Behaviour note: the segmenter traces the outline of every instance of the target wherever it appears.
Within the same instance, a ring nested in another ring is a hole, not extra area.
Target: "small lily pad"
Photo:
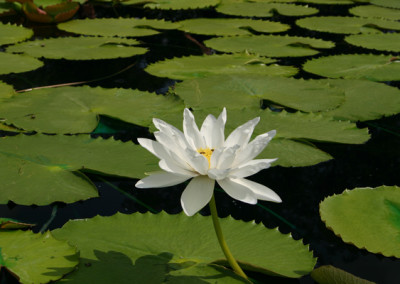
[[[33,224],[30,224],[21,222],[17,220],[9,218],[0,218],[0,230],[6,230],[23,229],[30,228],[36,225]]]
[[[18,73],[25,72],[37,69],[43,66],[43,62],[35,58],[25,55],[5,53],[6,52],[0,52],[0,74]]]
[[[204,0],[200,1],[184,0],[154,0],[144,6],[146,8],[154,9],[171,10],[175,10],[196,9],[201,9],[213,7],[219,4],[220,0]]]
[[[400,9],[400,5],[399,1],[395,0],[370,0],[370,3],[376,5],[385,7],[394,8]]]
[[[382,186],[375,188],[356,188],[352,190],[346,190],[342,194],[331,196],[322,201],[320,205],[320,212],[321,218],[325,223],[328,228],[334,231],[336,235],[340,236],[344,242],[353,244],[359,248],[363,248],[373,253],[378,253],[388,257],[395,257],[400,258],[400,188],[396,186]]]
[[[148,66],[145,71],[155,76],[171,78],[181,80],[196,78],[201,78],[217,74],[258,74],[289,77],[295,75],[297,71],[296,67],[286,66],[280,66],[272,59],[246,54],[234,54],[232,55],[226,54],[214,55],[192,56],[177,58],[173,58],[169,60],[161,61],[155,63]]]
[[[267,33],[271,33],[282,32],[288,30],[290,26],[276,22],[259,20],[243,19],[220,19],[200,18],[195,19],[191,19],[179,22],[183,26],[179,29],[187,32],[196,34],[213,35],[220,35],[224,36],[231,35],[241,35],[252,34],[251,31],[253,30],[258,32]]]
[[[21,52],[37,58],[42,57],[52,59],[85,60],[104,59],[130,57],[143,54],[147,52],[147,49],[135,46],[139,43],[133,39],[116,38],[106,37],[66,37],[62,38],[55,38],[31,41],[8,47],[7,52]]]
[[[25,40],[33,36],[33,31],[30,29],[20,26],[8,24],[4,24],[0,23],[0,45],[15,43]]]
[[[12,97],[15,93],[14,87],[10,85],[0,81],[0,99],[8,98]],[[1,52],[0,54],[0,61],[1,59]]]
[[[356,35],[346,36],[345,41],[353,45],[376,50],[385,51],[400,52],[400,33],[388,33],[384,34],[374,34]]]
[[[400,22],[382,19],[368,18],[350,17],[328,16],[323,17],[313,17],[303,18],[296,21],[297,25],[304,28],[317,31],[324,32],[343,34],[373,33],[381,33],[381,29],[392,30],[400,30]]]
[[[325,265],[315,269],[311,272],[311,276],[313,280],[320,284],[335,284],[339,283],[354,284],[376,284],[373,282],[371,282],[358,277],[345,271],[330,265]]]
[[[318,49],[329,49],[336,45],[332,42],[318,39],[302,37],[288,36],[262,35],[264,36],[238,36],[213,38],[204,42],[207,46],[220,51],[229,52],[243,52],[248,51],[249,53],[258,54],[263,56],[276,57],[297,57],[314,55],[319,53]]]
[[[0,238],[0,266],[8,270],[19,278],[20,283],[46,283],[60,279],[66,274],[72,271],[78,263],[78,255],[75,248],[67,244],[67,242],[54,239],[51,233],[47,232],[43,234],[35,234],[30,231],[11,230],[13,231],[1,231]]]
[[[360,54],[350,54],[346,55],[339,55],[323,57],[307,61],[302,67],[305,71],[326,77],[333,78],[344,78],[365,79],[373,81],[393,81],[400,80],[400,58],[384,55]]]
[[[363,17],[380,18],[392,20],[400,20],[400,10],[382,7],[378,7],[373,5],[366,5],[364,6],[360,6],[354,7],[349,10],[349,14],[350,13],[356,16]]]

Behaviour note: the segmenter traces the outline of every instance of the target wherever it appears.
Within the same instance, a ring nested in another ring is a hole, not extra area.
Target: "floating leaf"
[[[87,19],[75,20],[57,25],[59,29],[74,33],[88,35],[108,36],[131,37],[148,36],[158,34],[160,30],[176,29],[181,25],[174,23],[162,20],[145,19],[127,18],[120,18],[116,19],[110,18],[103,18],[101,19]]]
[[[330,265],[325,265],[315,269],[311,272],[311,276],[314,280],[320,284],[335,284],[339,283],[354,284],[373,284],[375,283],[360,278],[353,275],[345,271]]]
[[[290,26],[276,22],[259,20],[243,19],[231,19],[219,18],[215,19],[203,18],[197,18],[195,19],[191,19],[179,22],[183,26],[179,29],[187,32],[196,34],[213,35],[242,35],[251,34],[251,31],[255,30],[254,31],[266,33],[273,33],[280,32],[288,30]]]
[[[339,5],[350,4],[354,4],[354,2],[350,0],[298,0],[295,2],[306,3],[322,4],[325,5]],[[360,0],[359,0],[359,2],[363,2]],[[366,0],[364,1],[368,1],[370,0]]]
[[[220,0],[204,0],[200,1],[184,0],[154,0],[144,6],[146,8],[154,9],[171,10],[192,9],[200,9],[209,8],[215,6],[219,4]]]
[[[253,2],[231,2],[233,3],[222,4],[217,6],[216,9],[219,12],[224,14],[241,16],[254,17],[272,17],[276,13],[286,16],[303,16],[310,15],[318,13],[318,9],[300,5],[288,4],[277,3]]]
[[[22,9],[24,13],[30,21],[44,23],[53,23],[66,21],[73,17],[79,8],[79,2],[66,1],[55,3],[48,3],[47,6],[40,8],[38,6],[37,0],[35,2],[27,1],[22,4]]]
[[[66,37],[62,38],[55,38],[31,41],[8,47],[7,52],[22,52],[35,57],[42,57],[52,59],[85,60],[118,58],[125,57],[129,57],[146,53],[147,49],[140,47],[136,47],[137,41],[133,39],[129,39],[105,37]]]
[[[312,30],[323,32],[346,34],[371,33],[381,33],[380,29],[393,30],[400,30],[400,22],[387,20],[383,19],[367,18],[350,17],[328,16],[322,17],[313,17],[303,18],[296,21],[296,24],[301,27]]]
[[[34,70],[43,66],[43,62],[32,57],[25,55],[13,54],[2,52],[0,52],[0,74],[17,73],[25,72],[29,71]]]
[[[385,51],[389,51],[400,52],[400,34],[392,33],[388,33],[384,34],[376,34],[356,35],[346,36],[345,41],[351,44],[356,46],[360,46],[365,48],[378,50]]]
[[[97,279],[96,283],[109,283],[106,279],[120,279],[121,275],[109,275],[112,271],[104,268],[106,264],[110,267],[125,267],[124,271],[129,270],[133,271],[138,270],[140,263],[142,273],[148,277],[154,274],[154,264],[158,263],[157,275],[163,279],[171,277],[169,271],[174,270],[186,275],[186,269],[198,264],[206,264],[223,260],[224,256],[219,246],[213,230],[211,217],[204,217],[198,214],[189,218],[183,214],[169,215],[163,212],[156,215],[150,214],[135,214],[127,215],[118,213],[110,217],[102,217],[98,216],[91,219],[70,221],[62,228],[54,231],[54,235],[59,239],[66,240],[79,248],[82,263],[77,271],[67,276],[67,281],[83,281],[87,279]],[[253,222],[241,222],[229,217],[220,220],[222,228],[233,253],[244,269],[293,278],[300,277],[310,272],[315,264],[315,260],[308,248],[300,240],[294,241],[290,235],[283,235],[276,229],[268,229]],[[141,275],[136,273],[123,273],[124,283],[150,282],[141,277],[137,280]],[[83,264],[90,263],[90,267]]]
[[[88,133],[95,129],[98,125],[99,115],[103,115],[123,120],[127,122],[143,126],[148,126],[152,124],[152,118],[156,117],[164,119],[176,113],[182,114],[184,108],[182,102],[175,97],[169,97],[128,89],[115,89],[91,88],[87,86],[81,87],[65,87],[35,90],[30,92],[17,94],[11,98],[4,100],[0,106],[0,117],[4,118],[6,123],[27,130],[33,130],[46,133]]]
[[[275,60],[247,54],[232,54],[234,55],[222,54],[224,55],[191,56],[179,58],[173,58],[169,60],[161,61],[155,63],[148,66],[145,70],[146,71],[154,76],[165,77],[181,80],[196,78],[201,78],[217,74],[258,74],[289,77],[294,75],[298,72],[296,68],[289,66],[281,66],[274,64]]]
[[[47,232],[43,234],[35,234],[30,231],[16,231],[2,231],[0,235],[0,266],[4,267],[18,277],[20,283],[47,283],[61,278],[66,274],[72,271],[78,263],[78,257],[76,249],[67,244],[67,242],[54,239],[51,233]]]
[[[176,85],[175,90],[176,94],[184,100],[186,106],[193,108],[206,108],[224,106],[232,108],[241,108],[244,106],[259,106],[261,98],[285,106],[307,112],[316,112],[335,108],[344,101],[344,94],[340,89],[333,88],[327,84],[323,84],[318,81],[309,81],[271,76],[242,74],[240,75],[217,75],[185,81]]]
[[[336,235],[340,236],[344,242],[353,244],[359,248],[364,248],[371,252],[385,255],[383,256],[400,258],[400,188],[396,186],[381,186],[376,188],[358,188],[351,190],[346,190],[342,194],[331,196],[322,201],[320,205],[320,211],[321,219],[325,222],[326,226],[334,231]]]
[[[344,78],[365,79],[375,81],[393,81],[400,80],[400,58],[384,55],[360,54],[350,54],[348,55],[339,55],[323,57],[307,61],[302,67],[305,71],[326,77],[333,78]]]
[[[230,52],[243,52],[248,51],[248,52],[271,57],[297,57],[314,55],[319,53],[318,49],[326,49],[334,47],[334,43],[329,41],[325,41],[318,39],[290,36],[282,36],[267,35],[263,36],[246,36],[224,37],[210,39],[203,42],[208,46],[219,51]]]
[[[30,29],[20,26],[8,24],[4,24],[0,23],[0,45],[15,43],[25,40],[33,36],[33,31]]]
[[[395,8],[400,9],[400,5],[399,1],[395,0],[370,0],[370,3],[375,5],[387,7],[391,8]]]
[[[352,15],[363,17],[380,18],[392,20],[400,20],[400,10],[392,9],[383,7],[379,7],[372,5],[368,5],[364,6],[357,6],[350,9],[349,8],[349,13],[354,14]]]
[[[362,80],[345,80],[325,80],[331,85],[343,90],[345,93],[345,101],[337,108],[324,113],[328,115],[341,120],[362,121],[379,119],[384,116],[388,116],[400,113],[400,89],[379,83]]]
[[[24,223],[14,219],[8,218],[0,218],[0,230],[6,230],[19,229],[30,228],[36,225],[33,224],[30,224]],[[1,248],[0,250],[1,251]],[[1,255],[1,252],[0,253]],[[0,257],[1,259],[1,256]]]
[[[15,93],[15,91],[12,86],[0,81],[0,99],[8,98],[12,97]],[[1,59],[1,52],[0,54],[0,61]]]

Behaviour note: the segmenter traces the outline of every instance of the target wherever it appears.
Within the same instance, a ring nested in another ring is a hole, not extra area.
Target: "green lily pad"
[[[158,160],[142,147],[131,143],[125,143],[111,139],[106,140],[100,139],[92,139],[89,135],[71,136],[64,136],[60,135],[52,136],[38,134],[31,136],[22,135],[14,136],[8,136],[0,139],[0,168],[0,174],[2,182],[0,186],[0,203],[4,204],[11,200],[17,204],[28,205],[32,204],[45,205],[58,201],[69,203],[98,196],[96,188],[82,171],[88,171],[111,175],[122,176],[134,178],[143,178],[145,172],[158,169]]]
[[[43,62],[35,58],[25,55],[13,54],[2,52],[0,52],[0,74],[17,73],[25,72],[37,69],[43,66]]]
[[[399,1],[395,0],[370,0],[370,3],[375,5],[387,7],[391,8],[395,8],[400,9],[400,5]]]
[[[346,36],[345,41],[353,45],[362,47],[370,49],[385,51],[400,52],[400,34],[394,33],[388,33],[384,34],[376,34],[356,35]]]
[[[254,17],[272,17],[276,13],[286,16],[303,16],[310,15],[318,13],[318,9],[310,7],[299,5],[281,3],[255,2],[235,2],[224,4],[224,1],[222,4],[217,6],[216,9],[219,12],[224,14],[241,16]]]
[[[36,225],[33,224],[30,224],[21,222],[17,220],[9,218],[0,218],[0,230],[4,230],[19,229],[23,229],[30,228]]]
[[[354,2],[350,0],[298,0],[295,2],[306,3],[310,3],[326,5],[339,5],[354,4]],[[370,0],[366,0],[364,1],[368,1]],[[360,2],[362,2],[361,0]]]
[[[400,259],[400,188],[396,186],[382,186],[375,188],[358,188],[351,190],[346,190],[342,194],[331,196],[322,201],[320,205],[320,212],[321,218],[325,223],[328,228],[334,231],[336,235],[340,236],[344,242],[353,244],[359,248],[363,248],[373,253],[378,253],[388,257],[396,257]]]
[[[7,124],[11,124],[19,128],[27,130],[33,130],[46,133],[88,133],[94,130],[98,126],[99,115],[103,115],[123,120],[127,122],[147,127],[152,124],[152,118],[156,117],[164,119],[175,113],[182,114],[184,106],[180,100],[175,97],[169,97],[128,89],[115,89],[91,88],[87,86],[81,87],[65,87],[46,89],[40,89],[25,93],[20,93],[8,99],[4,99],[0,107],[0,116]]]
[[[20,283],[47,283],[61,278],[66,274],[72,271],[78,263],[78,255],[75,248],[67,244],[67,242],[54,239],[51,233],[47,232],[43,234],[35,234],[30,231],[13,231],[2,231],[0,235],[0,267],[4,267],[19,278]]]
[[[317,112],[337,108],[344,100],[344,95],[342,91],[317,81],[308,81],[274,76],[252,75],[241,74],[239,75],[216,75],[203,78],[189,80],[179,83],[175,87],[176,94],[184,100],[186,106],[196,109],[218,107],[222,105],[232,108],[241,108],[244,106],[259,106],[262,99],[274,102],[274,103],[307,112]]]
[[[15,93],[14,87],[10,85],[0,81],[0,99],[8,98],[12,97]],[[1,56],[1,52],[0,54]],[[1,61],[1,57],[0,59]]]
[[[154,76],[165,77],[181,80],[196,78],[201,78],[217,74],[258,74],[289,77],[295,75],[297,71],[296,67],[286,66],[280,66],[275,64],[275,60],[263,57],[246,54],[232,54],[234,55],[222,54],[224,55],[191,56],[179,58],[173,58],[169,60],[161,61],[155,63],[148,66],[145,70],[146,71]]]
[[[383,84],[364,80],[342,80],[323,80],[324,82],[328,82],[329,85],[342,89],[345,93],[345,101],[338,108],[325,112],[324,114],[334,117],[335,119],[357,121],[375,120],[384,116],[388,116],[400,113],[400,89]]]
[[[288,30],[290,26],[276,22],[259,20],[245,19],[223,19],[198,18],[194,19],[191,19],[179,22],[182,27],[179,29],[189,33],[211,35],[220,35],[224,36],[229,35],[247,35],[252,34],[251,31],[253,30],[259,32],[267,33],[271,33],[282,32]]]
[[[328,16],[323,17],[313,17],[303,18],[296,21],[296,25],[308,29],[323,32],[343,34],[373,33],[381,33],[380,29],[393,30],[400,30],[400,22],[382,19],[368,18],[350,17]]]
[[[368,5],[364,6],[359,6],[349,9],[349,13],[350,13],[356,16],[363,17],[380,18],[392,20],[400,20],[400,10],[382,7],[378,7],[373,5]]]
[[[120,18],[116,19],[110,18],[104,18],[100,19],[88,19],[74,20],[57,25],[59,29],[78,34],[90,35],[105,36],[132,37],[146,36],[158,34],[160,30],[176,29],[181,25],[174,23],[162,20],[126,18]]]
[[[204,0],[200,1],[184,0],[154,0],[144,6],[146,8],[154,9],[171,10],[197,9],[201,9],[213,7],[219,4],[220,0]]]
[[[326,77],[333,78],[342,78],[365,79],[373,81],[393,81],[400,80],[400,59],[392,56],[384,55],[360,54],[349,54],[347,55],[339,55],[323,57],[307,61],[302,67],[305,71]]]
[[[8,24],[4,24],[0,23],[0,45],[15,43],[25,40],[33,36],[33,31],[30,29],[20,26]]]
[[[172,276],[167,272],[173,270],[183,273],[180,275],[187,275],[186,269],[191,268],[197,264],[209,264],[217,261],[224,264],[224,256],[218,244],[213,228],[211,217],[204,217],[198,214],[189,218],[182,213],[178,215],[170,215],[163,212],[156,215],[150,214],[135,214],[127,215],[118,213],[110,217],[102,217],[98,216],[88,220],[69,221],[65,226],[52,232],[58,239],[65,240],[76,246],[80,250],[81,262],[80,268],[65,278],[74,282],[95,277],[97,283],[108,283],[104,278],[106,274],[110,275],[111,271],[103,268],[107,264],[111,267],[121,267],[132,270],[136,269],[140,261],[148,260],[148,264],[142,266],[142,273],[154,277],[156,273],[165,279]],[[220,220],[223,231],[232,252],[244,269],[270,274],[294,278],[300,277],[310,272],[315,264],[315,258],[301,240],[293,240],[290,235],[283,235],[276,229],[268,229],[253,222],[244,223],[229,217]],[[123,273],[124,283],[136,283],[139,275],[132,273]],[[152,273],[156,261],[161,271]],[[113,279],[120,279],[121,275],[114,275]],[[147,279],[139,278],[143,282],[150,283]],[[85,267],[84,263],[90,263],[90,267]]]
[[[330,265],[325,265],[315,269],[311,272],[311,276],[313,280],[320,284],[335,284],[339,283],[354,284],[376,284],[374,283],[355,276],[345,271]]]
[[[328,49],[334,47],[334,42],[311,38],[290,36],[283,36],[265,35],[263,36],[239,36],[215,38],[204,41],[207,46],[220,51],[229,52],[244,52],[246,51],[264,56],[275,57],[297,57],[314,55],[319,53],[318,49]]]
[[[22,43],[8,47],[7,52],[21,52],[37,58],[42,57],[52,59],[83,60],[105,59],[129,57],[146,53],[147,49],[133,45],[139,44],[137,40],[131,39],[104,37],[66,37],[62,38],[55,38],[31,41]]]

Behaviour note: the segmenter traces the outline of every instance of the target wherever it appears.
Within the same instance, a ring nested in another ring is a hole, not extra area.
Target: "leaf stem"
[[[213,195],[209,203],[212,218],[215,231],[221,248],[229,264],[237,274],[241,276],[246,279],[248,279],[247,275],[245,274],[235,259],[230,251],[224,238],[222,232],[221,227],[219,221],[216,204],[214,194]]]

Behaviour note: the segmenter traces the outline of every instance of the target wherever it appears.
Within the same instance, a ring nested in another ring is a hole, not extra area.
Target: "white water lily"
[[[172,186],[192,178],[181,196],[181,204],[185,213],[189,216],[193,215],[209,203],[213,195],[215,180],[224,191],[233,198],[249,204],[256,204],[258,199],[275,202],[281,202],[280,197],[273,191],[267,187],[244,178],[269,167],[277,159],[254,159],[267,145],[277,132],[273,130],[258,136],[253,141],[249,142],[254,129],[260,119],[259,117],[249,121],[235,129],[225,141],[224,130],[227,116],[225,107],[217,119],[212,115],[208,115],[199,130],[192,113],[188,109],[184,109],[183,132],[171,125],[159,119],[153,119],[153,123],[158,130],[154,134],[157,141],[143,138],[138,139],[140,144],[160,159],[159,166],[163,171],[152,173],[135,184],[137,188],[152,188]]]

